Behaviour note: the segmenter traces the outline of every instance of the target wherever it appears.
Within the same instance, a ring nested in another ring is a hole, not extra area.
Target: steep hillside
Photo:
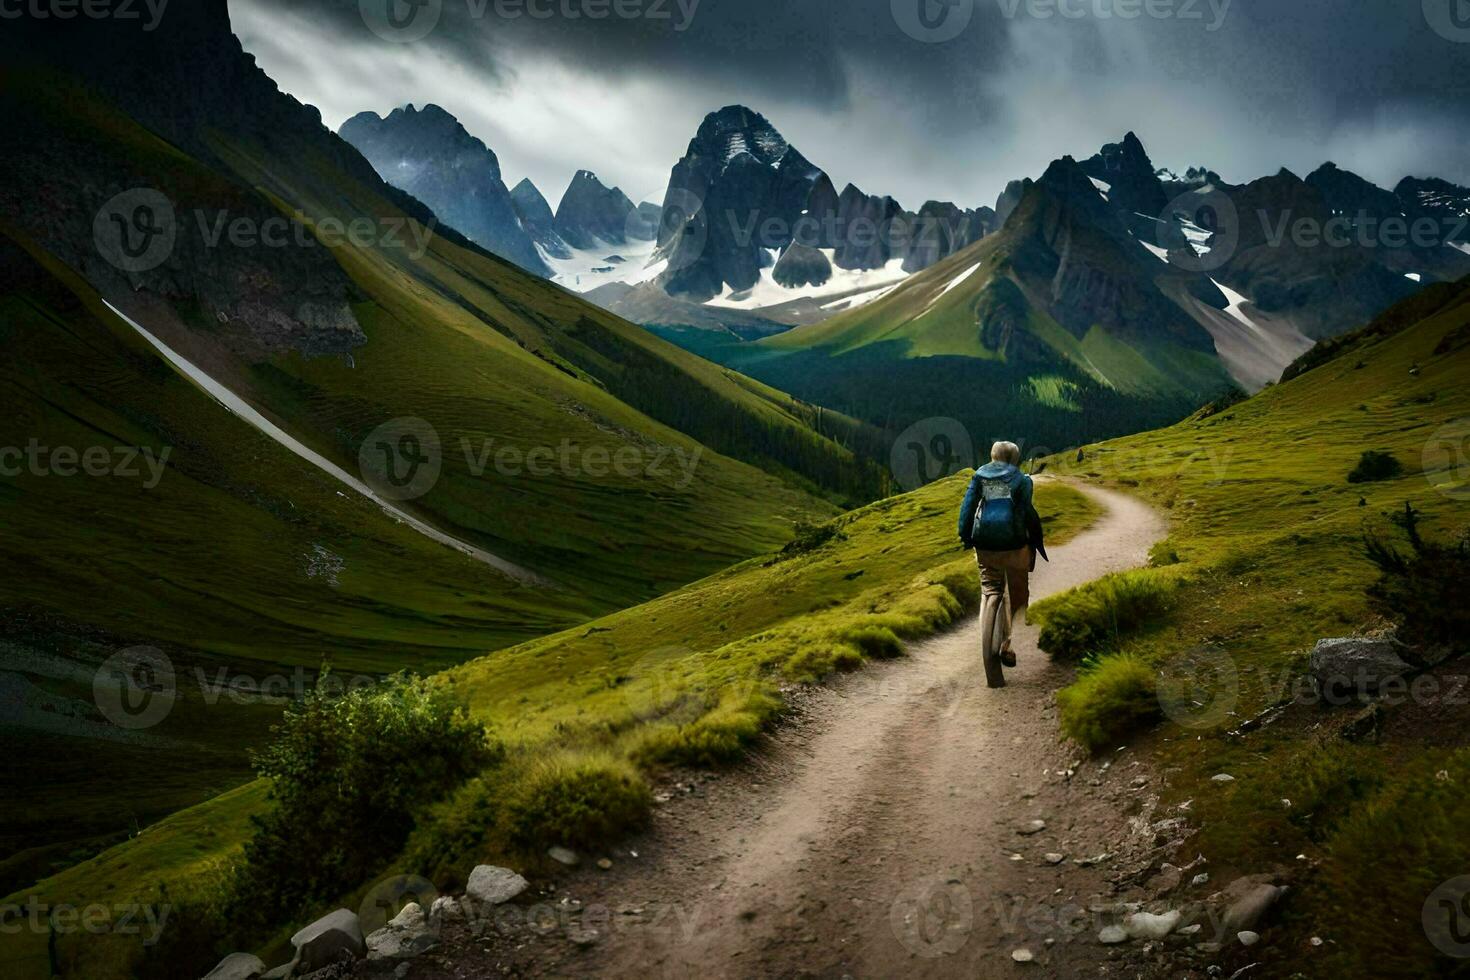
[[[203,713],[179,709],[170,725],[198,740],[182,751],[175,737],[91,739],[107,727],[85,692],[101,660],[139,643],[164,648],[185,677],[274,676],[323,663],[374,676],[406,665],[430,669],[647,599],[788,540],[796,523],[833,514],[831,499],[865,501],[883,492],[883,474],[851,451],[869,437],[860,426],[685,353],[478,248],[415,200],[383,183],[361,156],[254,68],[229,30],[223,1],[172,11],[154,33],[94,22],[19,21],[5,31],[0,155],[11,178],[0,191],[5,257],[7,447],[49,447],[61,454],[0,484],[11,530],[5,555],[28,573],[5,578],[0,609],[32,740],[60,710],[79,727],[26,766],[47,764],[70,790],[34,796],[7,814],[5,839],[17,847],[123,834],[243,777],[243,748],[259,741],[279,705],[212,697]],[[94,447],[171,452],[153,484],[76,475],[69,457]],[[7,870],[26,880],[55,854]]]
[[[1430,287],[1353,334],[1324,345],[1289,371],[1290,379],[1246,401],[1208,411],[1173,427],[1096,445],[1046,461],[1048,469],[1112,484],[1145,496],[1170,515],[1171,538],[1157,553],[1167,567],[1142,574],[1168,595],[1163,612],[1137,624],[1107,651],[1136,655],[1158,671],[1164,727],[1148,742],[1168,774],[1157,813],[1177,814],[1201,829],[1181,859],[1204,853],[1213,882],[1261,872],[1291,887],[1279,913],[1264,922],[1258,948],[1228,944],[1219,959],[1227,973],[1256,961],[1261,976],[1323,975],[1409,977],[1452,975],[1455,962],[1427,942],[1421,912],[1436,887],[1462,874],[1470,856],[1458,828],[1469,771],[1463,659],[1413,671],[1399,693],[1317,695],[1306,677],[1317,639],[1365,633],[1401,621],[1410,610],[1371,604],[1368,591],[1380,572],[1369,560],[1363,537],[1371,533],[1407,554],[1407,538],[1395,521],[1409,504],[1422,515],[1418,531],[1427,540],[1453,546],[1470,528],[1464,449],[1470,405],[1470,280]],[[1393,456],[1400,468],[1350,477],[1369,450]],[[1394,872],[1364,857],[1370,852],[1394,855]],[[1090,695],[1079,684],[1073,710],[1084,710]],[[1425,584],[1449,595],[1453,580]],[[1422,648],[1405,657],[1440,656]]]

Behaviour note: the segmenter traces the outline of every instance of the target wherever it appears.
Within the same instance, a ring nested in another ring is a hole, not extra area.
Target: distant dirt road
[[[975,616],[960,628],[911,647],[906,658],[855,673],[809,697],[797,723],[778,732],[769,748],[735,774],[679,787],[647,835],[614,852],[611,871],[584,867],[557,881],[541,899],[553,908],[584,907],[571,926],[539,935],[466,942],[436,958],[439,966],[411,976],[473,977],[511,975],[634,977],[977,977],[1093,975],[1108,951],[1075,912],[1109,891],[1104,868],[1076,863],[1099,852],[1126,821],[1117,798],[1092,789],[1102,781],[1064,775],[1080,754],[1058,740],[1053,692],[1069,678],[1036,648],[1034,627],[1016,625],[1017,667],[1002,691],[985,688]],[[1165,525],[1145,504],[1116,492],[1078,486],[1107,509],[1095,526],[1053,552],[1032,577],[1037,599],[1113,571],[1141,565]],[[1029,966],[1013,962],[1012,953],[1025,947],[1035,959]],[[1108,774],[1111,782],[1127,778],[1121,763]]]

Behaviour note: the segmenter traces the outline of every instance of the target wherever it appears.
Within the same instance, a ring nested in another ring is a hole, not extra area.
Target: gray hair
[[[1021,460],[1021,451],[1016,443],[1005,441],[998,441],[993,444],[991,452],[991,461],[1006,463],[1019,466]]]

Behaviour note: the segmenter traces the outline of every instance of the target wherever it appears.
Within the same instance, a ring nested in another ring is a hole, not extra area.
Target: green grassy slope
[[[1166,723],[1152,744],[1171,776],[1168,804],[1194,798],[1193,815],[1204,829],[1199,842],[1216,881],[1287,864],[1298,888],[1285,911],[1285,934],[1268,936],[1263,974],[1426,976],[1448,966],[1425,941],[1419,910],[1434,884],[1464,872],[1463,834],[1447,836],[1442,822],[1460,805],[1432,787],[1466,784],[1463,707],[1405,708],[1413,722],[1381,745],[1350,747],[1334,734],[1355,709],[1307,709],[1244,739],[1223,732],[1296,691],[1308,651],[1318,638],[1347,635],[1380,625],[1363,592],[1378,575],[1363,551],[1363,530],[1392,531],[1387,517],[1410,502],[1425,515],[1426,536],[1454,540],[1470,525],[1463,451],[1470,401],[1470,281],[1430,287],[1363,328],[1305,357],[1287,381],[1246,401],[1172,427],[1085,448],[1081,463],[1073,455],[1049,460],[1050,468],[1139,492],[1170,515],[1170,549],[1183,561],[1157,574],[1178,582],[1167,612],[1126,639],[1122,648],[1174,677],[1199,676],[1201,715]],[[1403,465],[1402,476],[1380,482],[1350,483],[1346,479],[1366,449],[1392,453]],[[1222,789],[1207,780],[1220,771],[1237,780]],[[1329,942],[1319,951],[1305,943],[1314,934]]]
[[[967,476],[958,476],[910,494],[882,501],[834,519],[832,538],[811,547],[754,559],[647,603],[465,664],[442,676],[523,758],[548,758],[595,748],[649,763],[687,748],[703,733],[722,732],[736,713],[759,726],[774,705],[763,697],[780,684],[807,680],[860,663],[864,656],[897,653],[903,638],[916,638],[949,622],[974,600],[979,586],[972,559],[953,538],[953,517]],[[187,902],[240,847],[249,832],[249,816],[264,804],[263,786],[254,783],[166,818],[129,841],[1,901],[1,905],[35,893],[43,902],[159,901],[161,885],[173,901]],[[136,937],[62,937],[62,958],[95,980],[118,976],[141,953]],[[1097,508],[1076,490],[1043,482],[1036,497],[1051,541],[1063,542],[1095,519]],[[24,931],[0,936],[0,959],[16,977],[45,976],[45,935]]]

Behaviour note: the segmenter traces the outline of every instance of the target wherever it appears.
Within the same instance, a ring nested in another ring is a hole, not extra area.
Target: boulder
[[[465,918],[465,913],[459,902],[451,896],[440,896],[434,900],[430,912],[430,919],[438,923],[459,921]]]
[[[1287,888],[1271,884],[1266,876],[1256,875],[1238,879],[1220,894],[1227,904],[1223,918],[1223,926],[1229,932],[1253,931],[1269,911],[1286,892]]]
[[[505,868],[487,865],[480,865],[475,868],[471,874],[466,888],[467,896],[477,902],[489,905],[503,904],[519,895],[529,887],[527,880],[517,873]]]
[[[1310,672],[1316,692],[1330,705],[1356,700],[1363,700],[1378,694],[1386,683],[1404,676],[1415,669],[1401,655],[1404,646],[1391,638],[1344,637],[1320,639],[1310,655]]]
[[[427,917],[418,903],[408,903],[387,925],[368,936],[366,940],[367,958],[371,960],[401,961],[409,959],[439,944],[439,930],[434,921]]]
[[[265,963],[253,954],[237,952],[228,955],[212,970],[205,976],[204,980],[257,980],[265,971]]]
[[[337,962],[345,957],[360,958],[365,954],[365,944],[357,914],[347,909],[338,909],[303,928],[290,938],[297,951],[294,975],[309,973]]]

